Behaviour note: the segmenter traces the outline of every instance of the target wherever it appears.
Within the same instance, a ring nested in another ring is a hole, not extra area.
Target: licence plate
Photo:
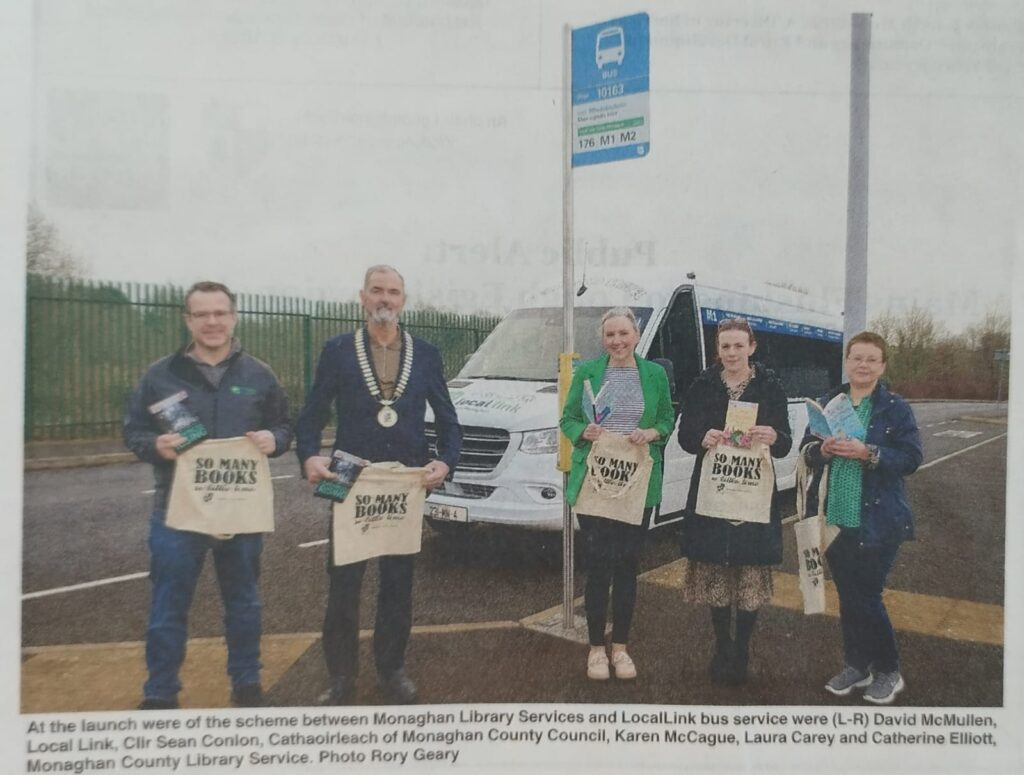
[[[427,503],[425,506],[425,516],[438,521],[469,522],[469,517],[468,508],[460,506]]]

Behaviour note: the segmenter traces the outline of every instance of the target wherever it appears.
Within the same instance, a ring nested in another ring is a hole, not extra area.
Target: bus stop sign
[[[573,136],[572,167],[647,156],[650,149],[649,102],[649,18],[646,12],[572,30],[572,64]]]

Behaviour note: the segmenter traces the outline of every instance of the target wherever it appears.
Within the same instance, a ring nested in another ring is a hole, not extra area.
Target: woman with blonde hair
[[[639,555],[652,510],[661,500],[661,463],[664,444],[675,424],[667,374],[661,366],[637,356],[634,351],[641,335],[634,313],[627,307],[615,307],[604,313],[599,328],[606,355],[578,364],[563,409],[560,428],[574,445],[566,495],[567,503],[575,506],[587,471],[591,445],[607,432],[621,434],[634,444],[647,444],[652,464],[640,525],[597,516],[576,513],[583,540],[585,577],[585,600],[590,648],[587,660],[587,676],[594,680],[608,680],[613,669],[617,679],[635,679],[636,667],[626,648],[635,604]],[[606,418],[588,416],[583,407],[586,383],[595,397],[603,389],[603,400],[612,409]],[[606,651],[605,634],[610,587],[613,619],[610,660]]]

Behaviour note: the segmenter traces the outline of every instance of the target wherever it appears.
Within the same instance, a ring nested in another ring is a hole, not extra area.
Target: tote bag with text
[[[577,514],[596,516],[636,525],[641,525],[653,462],[647,444],[634,444],[624,435],[605,431],[592,445],[586,462],[587,468],[574,509]]]
[[[774,483],[774,469],[767,446],[756,442],[749,448],[719,445],[707,451],[703,459],[697,496],[696,511],[700,515],[742,522],[769,523],[771,514],[771,505]]]
[[[268,459],[247,436],[222,439],[206,439],[177,456],[167,509],[166,525],[171,528],[217,536],[245,533],[265,533],[274,531],[274,513],[273,490]]]
[[[425,489],[422,482],[425,469],[421,467],[407,467],[395,462],[372,463],[363,470],[342,502],[332,504],[332,564],[345,565],[380,556],[418,553],[421,547],[422,525],[425,496]]]

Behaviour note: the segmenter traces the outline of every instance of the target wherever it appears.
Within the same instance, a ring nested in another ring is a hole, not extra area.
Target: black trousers
[[[403,667],[404,657],[410,634],[412,619],[412,585],[415,554],[384,556],[379,558],[380,578],[373,643],[375,664],[378,674],[386,676]],[[358,673],[359,641],[359,611],[362,581],[368,561],[328,568],[329,586],[322,642],[328,673],[331,679],[343,677],[355,678]]]
[[[605,630],[610,596],[612,611],[612,643],[627,644],[635,606],[639,557],[652,510],[645,507],[641,526],[632,525],[604,518],[585,515],[577,515],[584,542],[584,560],[586,576],[585,591],[585,605],[590,645],[601,646],[605,644]]]

